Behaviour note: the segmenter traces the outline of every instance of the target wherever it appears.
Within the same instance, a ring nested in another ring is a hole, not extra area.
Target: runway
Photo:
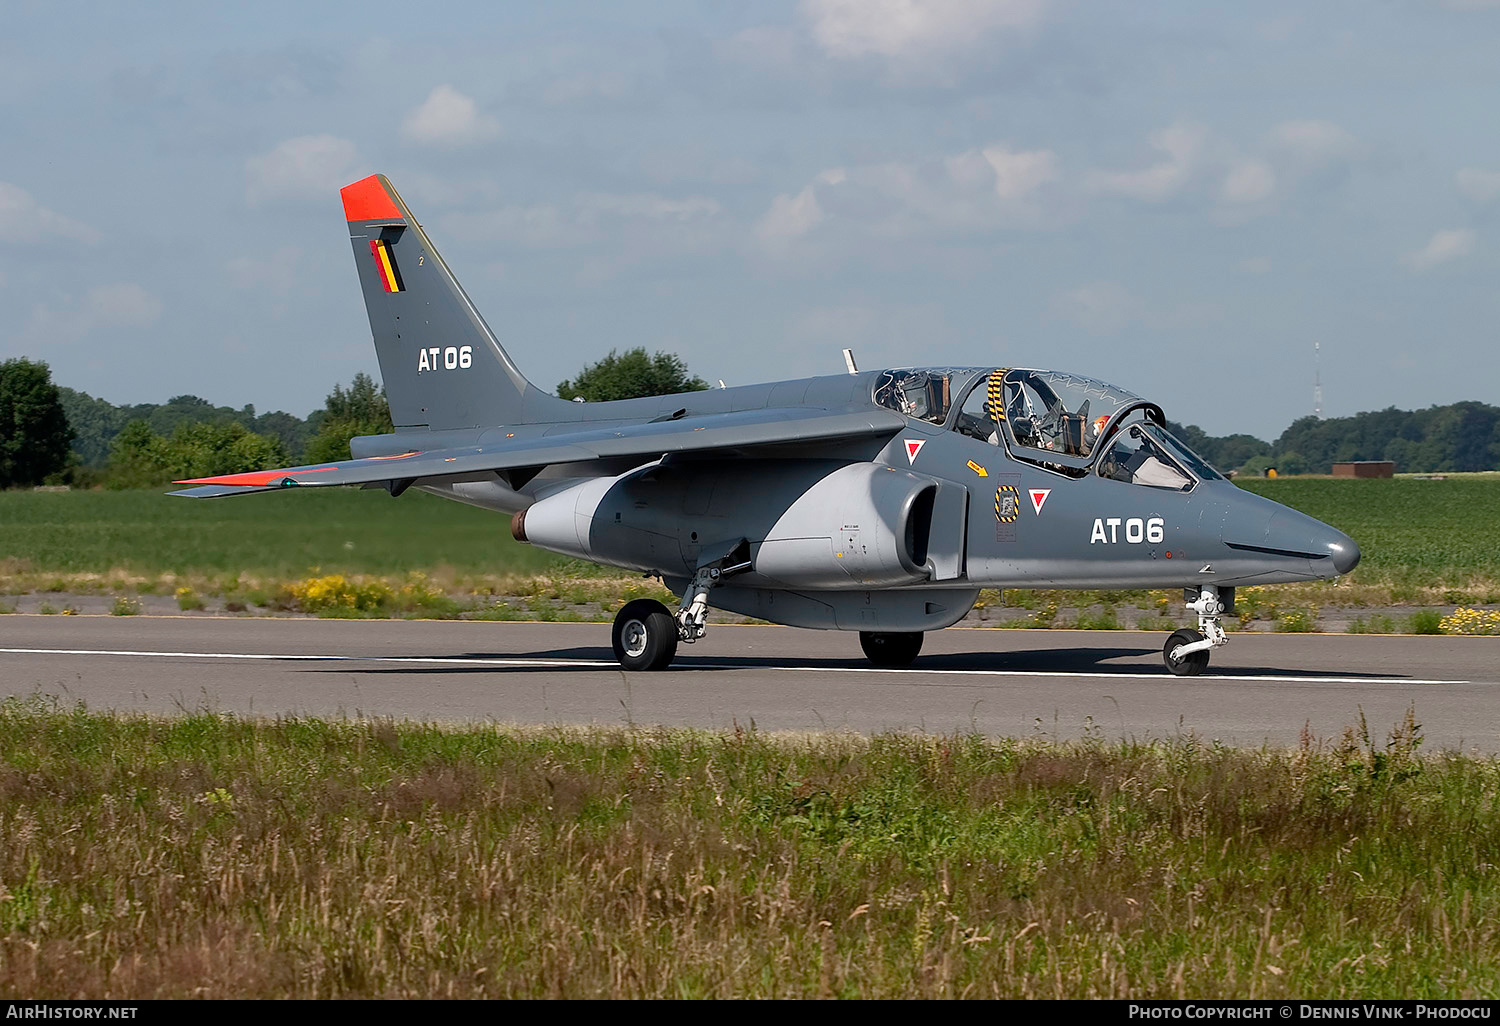
[[[1209,674],[1195,678],[1172,678],[1160,664],[1165,633],[955,629],[929,634],[921,657],[907,670],[880,670],[865,662],[854,634],[718,624],[696,645],[681,647],[674,667],[659,674],[626,674],[611,658],[608,625],[567,623],[8,615],[0,618],[0,694],[46,694],[94,708],[169,713],[206,709],[253,715],[384,716],[425,720],[659,725],[780,730],[816,729],[978,731],[989,735],[1150,739],[1187,735],[1239,745],[1295,745],[1306,723],[1317,737],[1335,739],[1363,713],[1377,745],[1413,704],[1428,749],[1500,753],[1500,641],[1494,638],[1239,634],[1214,655]]]

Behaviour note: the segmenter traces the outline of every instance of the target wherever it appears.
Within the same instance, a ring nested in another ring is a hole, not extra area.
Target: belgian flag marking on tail
[[[382,239],[373,239],[369,244],[384,288],[387,293],[400,293],[404,287],[388,244]]]

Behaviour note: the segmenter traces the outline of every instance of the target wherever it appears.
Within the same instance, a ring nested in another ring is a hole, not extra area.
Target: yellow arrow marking
[[[987,471],[984,467],[971,460],[966,465],[980,477],[988,477]]]

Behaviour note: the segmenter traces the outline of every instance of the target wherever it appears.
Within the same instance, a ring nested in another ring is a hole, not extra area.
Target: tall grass
[[[1408,719],[1383,740],[1355,727],[1340,741],[1286,752],[1227,750],[1186,737],[1151,743],[993,741],[974,736],[769,736],[755,732],[530,729],[294,719],[260,722],[202,714],[167,720],[111,716],[11,700],[0,714],[0,997],[541,996],[584,997],[1211,997],[1494,997],[1500,990],[1500,765],[1453,755],[1419,758],[1420,729]]]

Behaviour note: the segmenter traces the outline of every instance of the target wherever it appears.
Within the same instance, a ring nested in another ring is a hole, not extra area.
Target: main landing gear
[[[692,644],[706,634],[707,595],[725,577],[751,569],[751,563],[747,561],[726,567],[712,566],[700,567],[683,595],[682,604],[675,617],[663,603],[647,599],[635,600],[627,604],[617,613],[612,630],[612,646],[615,657],[624,669],[634,671],[653,671],[665,669],[675,656],[679,642]]]
[[[1228,610],[1221,598],[1217,587],[1213,585],[1201,585],[1196,600],[1186,602],[1186,608],[1198,614],[1199,629],[1184,628],[1173,633],[1166,642],[1163,651],[1164,662],[1170,672],[1177,675],[1192,676],[1200,674],[1208,666],[1211,649],[1225,645],[1229,641],[1221,625],[1222,615]]]
[[[879,667],[905,667],[912,663],[920,651],[924,638],[923,632],[874,632],[860,631],[861,647],[871,663]]]

